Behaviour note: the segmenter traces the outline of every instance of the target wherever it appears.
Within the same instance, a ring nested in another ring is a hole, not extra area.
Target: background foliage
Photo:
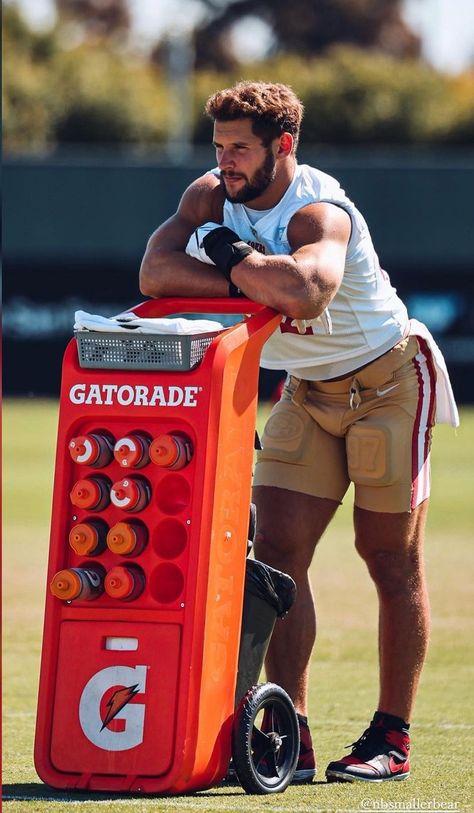
[[[197,69],[191,74],[192,138],[197,143],[209,141],[210,127],[201,110],[208,94],[243,77],[290,83],[305,103],[306,113],[302,143],[440,145],[474,143],[474,70],[455,77],[441,74],[419,60],[417,38],[406,29],[397,15],[398,0],[379,2],[360,0],[350,4],[352,17],[334,15],[334,5],[323,0],[305,7],[317,6],[319,14],[305,15],[306,33],[298,39],[297,21],[303,16],[293,13],[288,24],[288,3],[243,0],[217,5],[201,0],[210,10],[207,19],[192,33]],[[169,135],[176,103],[169,88],[165,42],[160,43],[148,53],[139,52],[130,45],[130,21],[125,0],[99,4],[96,0],[57,0],[58,22],[52,30],[41,34],[30,29],[14,4],[4,6],[4,143],[7,154],[40,151],[73,144],[133,145],[147,148],[161,146]],[[275,40],[266,59],[252,64],[239,63],[230,35],[237,16],[250,21],[259,15],[271,26]]]
[[[45,34],[39,34],[28,29],[15,6],[8,6],[4,11],[4,142],[7,152],[30,150],[68,143],[139,144],[161,143],[167,132],[167,112],[169,105],[166,88],[159,68],[123,50],[110,38],[85,39],[69,47],[59,27]]]

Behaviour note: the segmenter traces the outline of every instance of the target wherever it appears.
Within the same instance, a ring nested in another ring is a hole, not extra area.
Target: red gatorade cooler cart
[[[178,793],[212,787],[225,777],[233,751],[235,769],[246,791],[264,793],[284,790],[292,777],[298,754],[298,725],[291,702],[283,690],[269,683],[251,692],[235,707],[244,589],[260,349],[281,319],[274,311],[243,299],[177,299],[144,302],[133,310],[139,317],[159,317],[179,313],[251,313],[235,326],[208,335],[162,336],[157,334],[81,332],[67,346],[63,364],[46,605],[34,759],[39,776],[52,787],[139,793]],[[255,720],[263,707],[266,718],[263,735]]]

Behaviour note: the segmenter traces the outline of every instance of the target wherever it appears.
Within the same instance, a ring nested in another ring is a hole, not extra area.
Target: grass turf
[[[238,788],[220,788],[181,797],[116,797],[110,794],[67,793],[44,786],[35,774],[32,757],[39,663],[57,415],[57,404],[49,401],[10,400],[4,404],[4,730],[4,810],[46,813],[80,807],[81,813],[120,811],[229,811],[238,805],[249,811],[293,811],[430,810],[474,810],[471,761],[474,721],[468,698],[472,684],[472,625],[469,614],[474,565],[472,545],[473,511],[469,479],[474,441],[474,410],[464,409],[458,433],[446,427],[437,427],[433,447],[433,496],[427,536],[427,566],[432,605],[432,632],[430,649],[422,680],[413,725],[413,774],[408,782],[379,785],[355,784],[327,784],[320,779],[311,786],[293,787],[278,796],[248,797]],[[344,746],[358,737],[367,723],[377,699],[376,624],[377,609],[374,590],[352,546],[351,499],[350,493],[317,551],[312,577],[318,599],[319,635],[314,655],[310,703],[310,719],[322,776],[327,762],[343,753]]]

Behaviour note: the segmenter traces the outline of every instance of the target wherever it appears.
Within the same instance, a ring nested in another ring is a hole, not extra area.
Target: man
[[[291,89],[284,85],[242,82],[209,98],[205,109],[214,122],[214,139],[218,168],[197,179],[185,192],[176,213],[151,236],[141,268],[141,291],[148,296],[244,296],[280,311],[283,323],[263,347],[262,366],[287,369],[289,373],[281,401],[275,406],[267,424],[255,472],[254,498],[257,508],[256,557],[293,576],[298,586],[298,598],[286,621],[277,625],[266,662],[267,676],[290,692],[300,719],[301,745],[295,781],[310,782],[317,771],[307,719],[309,663],[317,628],[308,571],[317,544],[340,504],[351,480],[355,486],[354,526],[356,547],[376,585],[380,606],[379,625],[380,693],[374,719],[347,756],[330,763],[326,771],[327,780],[391,780],[409,777],[409,724],[428,639],[429,613],[422,554],[429,490],[429,449],[437,395],[438,419],[457,425],[457,413],[443,359],[425,327],[412,321],[379,264],[365,220],[332,177],[295,161],[303,107]]]

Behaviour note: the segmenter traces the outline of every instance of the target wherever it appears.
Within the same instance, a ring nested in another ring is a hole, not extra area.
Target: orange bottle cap
[[[98,483],[91,479],[82,479],[75,483],[70,493],[70,498],[73,505],[82,508],[92,508],[100,502],[101,492]]]
[[[69,544],[76,553],[80,555],[86,555],[91,553],[97,546],[99,542],[99,535],[97,530],[94,526],[87,523],[80,523],[72,528],[69,535]]]
[[[160,466],[168,467],[173,465],[177,460],[179,453],[179,449],[175,440],[171,435],[163,434],[154,439],[150,447],[150,458],[152,462]]]
[[[115,553],[125,555],[132,553],[137,544],[137,536],[134,527],[126,522],[119,522],[110,529],[107,535],[107,545],[110,550]]]
[[[130,468],[136,466],[141,460],[144,453],[144,449],[142,443],[139,438],[132,435],[130,436],[121,438],[116,443],[114,449],[114,457],[121,466]]]
[[[132,479],[124,479],[113,484],[111,491],[111,501],[114,506],[121,508],[125,508],[134,507],[137,503],[141,495],[136,481]]]
[[[81,590],[81,580],[77,573],[71,570],[65,569],[55,574],[50,584],[50,589],[53,595],[64,600],[71,600],[78,596]]]
[[[69,451],[72,458],[76,463],[83,464],[90,464],[96,461],[100,453],[99,444],[94,436],[90,435],[91,436],[79,436],[71,440],[69,444]]]
[[[107,573],[104,584],[106,593],[111,597],[119,599],[123,599],[128,597],[132,591],[135,585],[134,577],[128,568],[121,566],[115,566]]]

